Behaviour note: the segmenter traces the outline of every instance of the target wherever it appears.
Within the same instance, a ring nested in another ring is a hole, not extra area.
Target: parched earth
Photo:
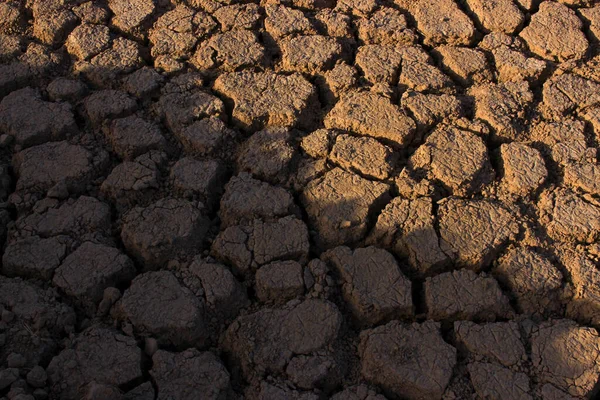
[[[0,400],[286,400],[484,400],[563,400],[600,398],[600,386],[600,0],[239,0],[0,0]]]

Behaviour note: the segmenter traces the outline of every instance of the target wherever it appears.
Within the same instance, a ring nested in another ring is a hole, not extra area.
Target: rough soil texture
[[[579,400],[600,398],[600,0],[0,0],[0,400],[463,400]]]

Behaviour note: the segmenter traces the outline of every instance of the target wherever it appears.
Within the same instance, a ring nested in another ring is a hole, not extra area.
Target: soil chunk
[[[412,315],[413,311],[411,288],[411,282],[403,274],[393,256],[384,250],[373,247],[361,248],[354,251],[347,247],[338,247],[323,254],[322,259],[331,264],[333,268],[340,276],[343,281],[342,292],[354,315],[362,324],[371,325],[387,320]]]
[[[476,21],[487,31],[496,31],[503,32],[507,34],[513,34],[521,27],[526,18],[512,0],[466,0],[466,5],[470,11],[474,14]]]
[[[531,339],[532,345],[532,358],[533,366],[541,382],[550,383],[572,395],[586,397],[593,396],[597,380],[600,373],[599,366],[595,361],[600,351],[600,339],[595,329],[581,326],[570,320],[556,320],[542,323],[532,335]]]
[[[272,220],[291,214],[294,207],[294,202],[291,194],[283,188],[273,186],[261,181],[254,179],[247,173],[240,173],[239,175],[232,178],[225,187],[225,191],[221,199],[219,212],[219,216],[223,227],[248,223],[255,219]]]
[[[65,141],[52,142],[32,147],[17,153],[13,159],[13,164],[18,176],[16,191],[20,193],[26,193],[45,192],[58,183],[64,183],[70,192],[76,193],[81,191],[89,181],[96,176],[107,162],[108,155],[105,151],[95,155],[82,146],[72,145]]]
[[[507,368],[491,363],[474,362],[467,365],[472,384],[476,391],[482,398],[497,399],[505,398],[506,396],[516,400],[530,400],[534,398],[529,394],[530,390],[529,378],[526,374],[519,372],[515,372]]]
[[[543,95],[544,105],[548,110],[551,116],[555,115],[560,118],[578,109],[584,109],[595,104],[600,103],[600,83],[589,80],[577,75],[567,73],[562,75],[554,76],[545,82],[543,89]]]
[[[476,357],[484,357],[488,360],[495,363],[499,363],[507,367],[518,365],[527,360],[527,356],[526,352],[519,329],[519,325],[515,322],[501,322],[480,324],[476,324],[470,321],[458,321],[454,323],[454,330],[457,341],[462,346],[470,353]]]
[[[302,193],[301,200],[305,208],[312,226],[316,228],[318,235],[317,240],[320,246],[327,247],[354,243],[363,238],[366,233],[368,219],[371,215],[373,209],[382,207],[389,198],[389,186],[385,184],[369,181],[354,174],[335,168],[327,173],[322,177],[311,182]]]
[[[222,149],[224,148],[237,137],[237,132],[231,129],[218,117],[208,117],[195,122],[175,134],[188,154],[193,154],[203,156],[219,154]]]
[[[566,309],[566,315],[571,318],[590,324],[597,325],[600,320],[600,292],[598,284],[600,277],[600,273],[597,268],[593,257],[580,249],[575,250],[566,248],[560,251],[560,260],[566,269],[567,274],[571,277],[571,285],[567,287],[568,291],[565,297],[569,298]]]
[[[348,135],[338,135],[336,139],[331,151],[330,158],[332,161],[347,170],[355,171],[367,177],[380,180],[387,179],[391,173],[393,169],[395,158],[393,150],[390,147],[383,145],[373,138],[367,137],[355,137]]]
[[[422,146],[418,148],[410,159],[407,169],[404,173],[411,175],[424,175],[423,178],[439,182],[452,193],[459,196],[469,195],[480,190],[483,186],[491,181],[494,175],[488,155],[488,151],[484,141],[478,136],[470,132],[450,126],[444,126],[439,128],[430,135]]]
[[[414,121],[386,98],[371,92],[349,92],[343,96],[325,118],[324,124],[327,129],[338,129],[350,131],[360,135],[368,136],[388,142],[394,147],[401,148],[406,146],[412,139],[416,128]]]
[[[108,0],[108,6],[114,15],[111,21],[114,26],[120,30],[127,33],[136,33],[138,27],[145,23],[154,12],[156,8],[155,0],[144,0],[133,2],[125,0]]]
[[[228,31],[234,29],[247,29],[251,30],[257,28],[261,18],[261,8],[256,4],[248,3],[250,4],[234,4],[225,6],[218,9],[213,13],[213,15],[221,25],[221,31]]]
[[[146,269],[156,269],[161,267],[165,262],[181,253],[196,253],[201,244],[208,229],[209,221],[204,215],[203,210],[193,203],[182,199],[165,198],[158,201],[145,208],[137,207],[129,211],[123,218],[123,226],[121,232],[121,237],[126,248],[133,257],[143,264]]]
[[[0,352],[0,361],[6,366],[7,356],[14,352],[26,357],[26,367],[32,367],[41,363],[47,363],[58,349],[58,342],[66,334],[73,331],[76,320],[76,315],[72,308],[58,301],[57,294],[51,290],[44,290],[33,284],[18,278],[12,279],[0,276],[0,307],[2,311],[2,322],[5,326],[3,333],[4,342]]]
[[[159,174],[156,164],[150,160],[146,160],[146,162],[139,160],[142,162],[134,161],[135,162],[126,161],[116,166],[111,172],[101,186],[101,191],[111,198],[115,203],[123,205],[133,205],[159,188]]]
[[[280,43],[282,54],[282,69],[285,71],[294,71],[304,73],[312,74],[331,69],[337,60],[341,59],[343,50],[342,46],[337,39],[318,35],[308,35],[306,36],[300,36],[284,38]]]
[[[556,189],[558,190],[542,193],[538,204],[540,219],[546,228],[549,235],[555,240],[567,242],[590,243],[596,241],[600,234],[600,207],[593,203],[589,202],[584,198],[566,189]]]
[[[136,116],[131,116],[114,120],[107,131],[107,135],[114,151],[124,160],[130,160],[151,150],[161,150],[167,145],[159,127],[154,124]]]
[[[418,40],[416,35],[409,27],[405,15],[392,8],[386,7],[382,7],[367,18],[362,18],[358,20],[358,38],[367,44],[404,44],[409,45],[414,43]]]
[[[263,222],[257,219],[247,226],[231,226],[220,233],[212,244],[212,252],[217,259],[230,264],[238,271],[242,273],[248,272],[252,268],[278,260],[290,260],[307,261],[309,248],[308,230],[304,222],[292,216],[288,216],[273,222]]]
[[[68,235],[76,239],[81,240],[94,237],[110,236],[111,226],[111,213],[109,205],[92,197],[86,196],[82,196],[75,200],[69,200],[57,207],[48,209],[41,212],[35,212],[28,216],[20,218],[16,222],[16,228],[20,235],[25,236],[32,236],[37,235],[43,238],[61,235]]]
[[[438,212],[439,220],[439,229],[441,238],[440,245],[443,251],[451,257],[458,264],[478,269],[488,264],[500,249],[518,233],[519,227],[512,213],[499,204],[486,200],[463,200],[456,198],[449,198],[440,204]]]
[[[210,159],[201,160],[197,160],[193,158],[183,157],[171,168],[170,177],[175,193],[183,197],[200,199],[206,205],[210,208],[214,207],[217,202],[219,197],[223,190],[226,172],[225,168],[219,161]]]
[[[214,35],[208,40],[203,42],[198,48],[192,60],[195,66],[202,72],[211,72],[212,70],[219,69],[226,71],[237,71],[246,67],[259,66],[265,63],[265,51],[254,33],[248,30],[240,29],[236,29]]]
[[[226,266],[197,256],[189,267],[189,271],[200,280],[207,307],[208,313],[213,315],[220,321],[226,321],[237,316],[241,308],[245,307],[249,305],[246,289],[234,276]],[[190,288],[195,289],[194,285],[190,285]]]
[[[470,19],[465,15],[453,0],[444,0],[440,1],[428,0],[395,0],[396,4],[409,11],[416,21],[417,29],[425,36],[424,44],[431,46],[442,44],[457,45],[468,45],[473,41],[476,30]]]
[[[37,237],[32,237],[13,242],[8,244],[4,252],[2,259],[2,274],[11,277],[19,276],[25,279],[30,278],[35,278],[47,281],[51,280],[54,273],[68,253],[72,242],[67,236],[58,236],[45,239]]]
[[[256,178],[273,183],[283,183],[287,180],[290,164],[295,153],[295,149],[292,146],[294,132],[286,128],[267,128],[254,134],[240,147],[237,157],[237,165],[239,171],[249,172]]]
[[[174,398],[185,400],[196,399],[198,394],[202,392],[202,397],[207,400],[218,400],[232,394],[230,383],[230,374],[220,360],[211,352],[201,352],[195,349],[189,349],[179,353],[174,353],[162,350],[157,351],[152,358],[153,366],[150,373],[156,383],[159,400]]]
[[[548,175],[543,158],[537,150],[523,144],[518,143],[502,144],[499,151],[502,158],[504,174],[504,182],[510,192],[517,194],[525,195],[538,189],[545,181]]]
[[[197,11],[183,4],[181,4],[173,9],[165,13],[157,19],[148,35],[151,45],[151,55],[156,58],[161,58],[170,62],[178,63],[183,58],[188,57],[198,42],[216,28],[216,23],[212,17],[202,11]]]
[[[69,296],[74,298],[79,305],[84,309],[89,316],[94,316],[98,303],[102,300],[104,291],[107,287],[115,287],[127,283],[134,278],[136,271],[132,261],[116,248],[90,242],[85,242],[72,253],[67,256],[56,270],[52,283]]]
[[[522,81],[517,83],[509,82],[501,84],[487,84],[471,88],[471,93],[475,99],[475,117],[480,118],[489,123],[494,130],[498,140],[503,141],[512,141],[522,139],[525,123],[527,108],[533,100],[533,93],[530,91],[527,83]]]
[[[423,132],[428,130],[443,121],[449,121],[463,117],[465,112],[463,105],[460,99],[454,96],[445,94],[425,94],[411,91],[407,91],[402,95],[401,104],[409,110],[412,117],[415,121],[417,125],[417,134],[414,139],[421,141],[421,137]]]
[[[258,270],[255,277],[256,281],[256,290],[258,298],[264,302],[272,302],[282,304],[303,294],[304,290],[303,270],[301,265],[297,261],[290,260],[288,261],[274,262],[263,266]]]
[[[66,43],[66,47],[70,54],[81,60],[88,60],[95,56],[109,47],[110,41],[109,27],[101,25],[83,24],[75,28],[68,37]]]
[[[52,385],[52,392],[63,399],[80,399],[87,384],[93,382],[117,386],[128,384],[142,377],[141,360],[141,350],[137,345],[135,339],[120,334],[110,328],[100,327],[92,327],[78,336],[71,347],[64,350],[54,357],[48,366],[47,371],[49,380]]]
[[[493,77],[493,73],[489,66],[484,53],[479,50],[466,47],[444,46],[439,46],[434,51],[434,55],[438,56],[445,72],[463,86],[468,86],[474,83],[483,83],[492,81]]]
[[[342,317],[335,305],[329,302],[320,300],[306,300],[291,308],[276,309],[264,308],[257,312],[246,316],[238,317],[228,328],[224,337],[224,347],[228,354],[232,358],[240,365],[246,379],[255,376],[262,376],[269,371],[282,372],[294,355],[307,355],[323,349],[336,339],[341,325]]]
[[[399,77],[399,87],[403,90],[409,89],[420,92],[437,93],[451,92],[454,85],[450,78],[443,73],[435,66],[422,62],[403,59],[401,67],[401,71]]]
[[[432,200],[424,197],[412,200],[396,197],[388,204],[379,216],[376,224],[367,239],[367,244],[376,244],[390,250],[399,257],[407,257],[411,268],[411,272],[420,275],[427,275],[449,262],[449,257],[440,249],[439,239],[434,226],[434,217],[432,213]]]
[[[543,58],[551,60],[565,61],[571,59],[579,59],[585,54],[588,48],[588,41],[582,30],[583,24],[574,11],[562,4],[555,2],[545,1],[540,4],[539,11],[533,15],[530,24],[519,34],[527,43],[531,51]]]
[[[441,399],[452,375],[452,371],[456,362],[456,349],[445,342],[440,333],[440,325],[431,321],[420,324],[402,324],[396,320],[387,324],[361,333],[361,342],[359,348],[359,355],[361,359],[361,374],[367,380],[381,387],[392,395],[404,397],[408,399]]]
[[[281,75],[270,72],[257,73],[251,72],[235,72],[220,75],[215,82],[214,89],[225,96],[231,98],[235,104],[232,115],[235,123],[245,130],[258,130],[267,126],[297,126],[305,128],[309,128],[314,124],[315,108],[319,106],[316,88],[299,74]]]
[[[498,261],[493,270],[494,275],[504,286],[509,288],[516,299],[518,307],[526,314],[537,315],[547,315],[558,308],[562,287],[563,276],[559,269],[549,260],[536,252],[526,248],[518,248],[510,251]]]
[[[549,66],[548,62],[533,57],[529,57],[523,53],[504,45],[502,45],[492,51],[500,82],[511,82],[528,81],[532,85],[539,85],[544,76],[546,76]]]
[[[154,337],[162,344],[175,346],[183,349],[194,346],[203,346],[208,339],[208,330],[205,318],[205,303],[187,288],[183,286],[170,271],[155,271],[138,275],[114,307],[111,314],[118,320],[131,323],[138,334],[145,337]]]
[[[264,24],[266,30],[272,37],[276,39],[293,34],[307,34],[316,33],[311,23],[301,11],[290,8],[283,5],[269,5],[265,8],[266,16]]]
[[[217,97],[202,90],[183,90],[175,92],[169,93],[162,96],[159,101],[162,113],[164,117],[166,126],[177,136],[184,137],[181,133],[186,127],[192,126],[195,121],[213,117],[224,119],[225,109],[224,103]]]
[[[64,103],[54,103],[43,101],[38,91],[31,88],[25,88],[11,93],[0,102],[0,132],[13,136],[17,143],[25,147],[42,144],[52,140],[63,140],[77,132],[77,127],[71,107]]]
[[[483,273],[479,275],[472,271],[464,269],[438,275],[432,278],[427,278],[425,285],[425,299],[428,310],[428,317],[435,320],[457,319],[483,321],[493,321],[497,318],[510,318],[513,314],[508,298],[503,293],[495,279]]]
[[[125,93],[121,91],[113,90],[101,90],[93,93],[84,100],[84,104],[88,117],[94,126],[100,126],[107,121],[132,114],[136,110],[137,106],[136,101]]]

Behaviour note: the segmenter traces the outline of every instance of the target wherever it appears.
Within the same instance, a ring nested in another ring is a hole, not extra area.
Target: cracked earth
[[[460,400],[561,400],[598,398],[600,387],[600,88],[600,2],[593,0],[16,0],[2,0],[0,10],[0,400],[286,400]]]

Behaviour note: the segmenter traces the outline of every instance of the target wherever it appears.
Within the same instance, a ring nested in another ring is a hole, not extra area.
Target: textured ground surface
[[[522,399],[565,400],[597,397],[600,372],[600,134],[600,2],[591,0],[265,0],[1,0],[0,17],[0,399],[247,400]]]

